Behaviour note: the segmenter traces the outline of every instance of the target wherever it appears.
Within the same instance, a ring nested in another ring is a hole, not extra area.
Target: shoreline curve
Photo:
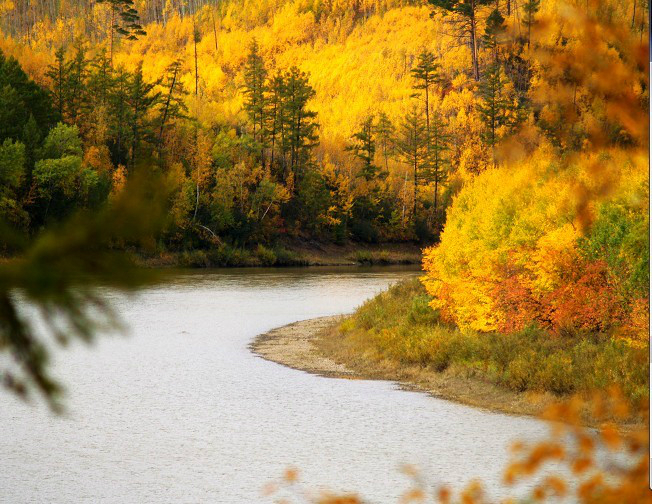
[[[472,377],[460,375],[450,371],[438,372],[414,366],[395,367],[382,362],[373,361],[363,355],[352,355],[340,351],[338,326],[348,315],[335,315],[303,320],[273,329],[256,337],[249,345],[250,351],[264,359],[294,369],[325,377],[336,378],[393,381],[400,389],[425,393],[434,397],[493,412],[521,416],[536,416],[553,401],[549,395],[517,393],[502,389],[491,383]]]

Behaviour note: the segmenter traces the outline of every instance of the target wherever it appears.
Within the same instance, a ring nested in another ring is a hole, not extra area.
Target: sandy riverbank
[[[551,396],[538,394],[514,393],[473,377],[457,374],[452,370],[437,372],[414,366],[395,367],[349,351],[343,343],[337,327],[344,316],[333,316],[301,321],[278,328],[258,336],[250,346],[253,352],[265,359],[296,369],[327,377],[355,379],[374,379],[395,381],[404,389],[424,392],[436,397],[468,405],[511,414],[536,415],[554,400]]]
[[[322,354],[315,345],[316,338],[328,331],[341,320],[343,316],[330,316],[300,321],[272,330],[257,337],[250,346],[253,352],[268,360],[293,368],[324,376],[343,378],[357,377],[357,373],[349,369],[344,365],[336,362],[327,356]]]

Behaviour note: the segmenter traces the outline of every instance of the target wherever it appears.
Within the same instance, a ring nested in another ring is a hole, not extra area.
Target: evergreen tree
[[[397,142],[396,140],[397,152],[400,160],[412,168],[413,176],[413,223],[416,229],[417,221],[418,193],[421,173],[429,167],[428,139],[425,128],[425,122],[416,105],[406,114],[399,128]]]
[[[486,6],[491,4],[494,0],[428,0],[431,5],[442,10],[444,15],[451,16],[449,19],[458,37],[463,38],[468,37],[468,44],[471,48],[472,64],[472,73],[476,81],[480,80],[477,32],[479,21],[478,16],[481,9]]]
[[[283,75],[280,71],[273,77],[272,77],[266,87],[267,95],[265,101],[266,105],[265,114],[265,135],[270,147],[270,169],[275,170],[275,160],[278,161],[275,155],[277,148],[281,148],[286,144],[285,137],[286,132],[285,127],[286,122],[285,115],[285,102],[287,94],[286,89],[286,83]],[[284,157],[282,154],[280,157],[282,163],[284,163]]]
[[[170,121],[186,117],[187,109],[183,99],[186,94],[183,84],[180,78],[181,64],[181,60],[176,60],[166,68],[165,86],[166,90],[165,95],[161,100],[158,138],[157,140],[160,158],[163,140],[164,129]]]
[[[376,149],[376,145],[374,121],[374,115],[369,115],[363,122],[360,130],[354,133],[351,138],[351,142],[346,148],[346,150],[352,152],[354,156],[362,161],[363,165],[359,176],[363,177],[365,180],[369,181],[375,178],[378,172],[378,168],[374,163]]]
[[[110,149],[112,161],[114,165],[127,165],[129,158],[128,150],[129,146],[129,111],[130,77],[129,73],[121,67],[114,74],[111,83],[111,89],[108,95],[110,130],[109,149]]]
[[[88,100],[87,90],[88,64],[86,57],[85,50],[81,43],[79,44],[73,58],[68,67],[65,91],[66,115],[70,123],[77,125],[83,113],[87,108],[86,104]]]
[[[523,6],[524,16],[524,23],[527,28],[527,45],[528,49],[530,48],[531,38],[531,31],[532,27],[535,23],[535,16],[540,8],[540,0],[526,0]]]
[[[17,139],[21,138],[24,128],[32,115],[43,137],[56,122],[59,117],[56,111],[53,107],[50,93],[31,80],[23,70],[15,58],[11,57],[6,58],[0,50],[0,142],[7,138]]]
[[[514,103],[514,96],[506,90],[509,82],[500,65],[495,63],[488,66],[479,87],[478,94],[481,99],[477,106],[478,111],[485,126],[485,130],[482,136],[486,144],[492,148],[492,155],[495,163],[495,146],[501,138],[500,127],[513,127],[518,121],[518,110]]]
[[[25,146],[25,160],[26,174],[24,186],[27,192],[31,183],[31,174],[35,163],[37,159],[37,153],[40,146],[42,137],[39,128],[33,115],[31,113],[29,119],[23,128],[22,141]]]
[[[378,121],[375,127],[375,133],[378,144],[381,150],[384,161],[385,168],[385,172],[389,173],[388,160],[393,152],[393,140],[395,133],[395,128],[394,126],[385,112],[381,112],[378,117]]]
[[[505,30],[506,32],[505,20],[498,9],[494,9],[488,17],[486,22],[485,31],[482,37],[483,45],[490,51],[493,56],[494,63],[498,63],[499,59],[499,47],[504,42]]]
[[[245,97],[244,108],[248,115],[253,127],[253,138],[261,144],[261,161],[264,167],[265,162],[264,157],[266,122],[265,111],[266,113],[265,86],[267,75],[263,60],[259,53],[259,48],[256,39],[253,39],[250,45],[249,52],[246,62],[244,72],[244,81],[245,79],[244,91]]]
[[[434,198],[433,203],[434,227],[437,236],[443,227],[441,220],[441,212],[439,198],[440,187],[446,182],[450,162],[447,153],[449,146],[450,136],[446,131],[446,126],[443,119],[439,113],[435,113],[433,117],[429,145],[428,167],[429,175],[434,184]]]
[[[0,145],[0,223],[3,224],[3,231],[7,231],[4,225],[9,224],[17,228],[26,227],[28,223],[28,214],[22,209],[20,189],[24,184],[25,174],[25,147],[22,143],[9,139],[5,139]]]
[[[318,144],[316,113],[307,109],[307,103],[316,93],[309,83],[307,75],[296,67],[292,67],[286,72],[284,90],[285,94],[283,119],[284,139],[283,151],[290,156],[289,164],[290,170],[297,181],[301,178],[308,166],[311,156],[312,149]]]
[[[90,63],[90,69],[88,83],[89,94],[93,97],[95,101],[102,105],[106,105],[113,85],[112,78],[112,71],[110,61],[106,54],[106,49],[101,49],[96,56]]]
[[[426,122],[426,134],[430,137],[430,96],[435,85],[441,81],[441,77],[439,74],[439,66],[435,61],[435,57],[430,51],[423,51],[418,57],[417,63],[416,67],[412,69],[411,73],[414,80],[413,89],[423,92],[423,97]]]
[[[129,40],[134,40],[146,34],[141,25],[139,15],[137,11],[134,7],[134,0],[97,0],[97,4],[108,4],[111,13],[110,22],[110,62],[113,67],[114,42],[114,33],[123,36]]]
[[[535,19],[534,18],[541,7],[541,0],[527,0],[523,5],[523,22],[527,28],[527,48],[530,49],[530,42],[532,38],[532,26],[534,26]]]
[[[141,148],[143,143],[153,142],[154,138],[153,123],[149,116],[152,109],[159,103],[161,93],[153,91],[159,83],[158,82],[148,83],[144,80],[142,72],[142,66],[139,65],[136,71],[131,77],[129,81],[128,101],[129,111],[129,121],[131,148],[130,165],[134,166],[141,153]]]
[[[197,46],[201,39],[201,33],[196,23],[196,16],[193,12],[192,20],[193,18],[193,40],[194,56],[195,78],[195,97],[198,97],[199,91],[199,76],[198,53]]]
[[[64,48],[60,47],[55,53],[55,60],[54,64],[49,65],[45,74],[50,80],[50,91],[52,99],[60,117],[64,118],[64,110],[66,99],[66,93],[68,78],[70,67],[66,61]]]

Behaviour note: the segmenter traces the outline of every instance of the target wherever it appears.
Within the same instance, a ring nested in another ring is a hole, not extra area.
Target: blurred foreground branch
[[[135,173],[122,191],[99,212],[77,214],[55,228],[50,228],[30,241],[0,222],[0,246],[4,254],[12,257],[0,264],[0,379],[6,388],[26,399],[38,391],[54,411],[61,411],[62,386],[51,376],[48,363],[52,346],[65,345],[74,337],[90,343],[100,330],[120,328],[119,319],[98,287],[108,287],[124,291],[131,291],[155,281],[158,276],[153,272],[136,267],[124,250],[131,246],[144,246],[154,242],[155,235],[162,228],[164,217],[165,188],[159,178]],[[45,325],[45,330],[37,329],[37,311]]]

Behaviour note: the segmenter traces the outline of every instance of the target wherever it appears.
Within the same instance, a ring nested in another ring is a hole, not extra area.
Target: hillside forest
[[[150,247],[158,252],[270,246],[293,238],[334,242],[416,242],[424,246],[425,285],[442,320],[473,330],[513,332],[535,323],[558,335],[576,331],[614,334],[635,346],[646,344],[649,300],[648,82],[648,6],[645,1],[505,0],[331,0],[99,0],[1,1],[0,78],[0,219],[15,231],[32,238],[79,212],[95,212],[113,203],[135,172],[163,177],[168,218],[162,231],[150,237]]]

